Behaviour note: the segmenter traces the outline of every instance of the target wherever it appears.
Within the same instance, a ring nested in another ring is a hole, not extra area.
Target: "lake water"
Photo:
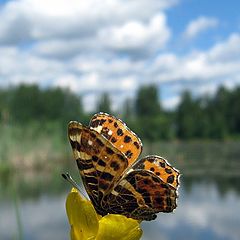
[[[161,144],[160,151],[168,156],[169,162],[176,164],[183,174],[181,178],[181,186],[179,190],[179,195],[178,206],[174,213],[166,214],[159,214],[156,220],[149,222],[143,222],[141,225],[144,232],[142,240],[184,240],[188,239],[195,240],[211,240],[240,240],[240,178],[238,174],[240,174],[239,161],[240,151],[238,148],[239,144],[227,148],[219,143],[215,147],[209,149],[215,149],[207,154],[202,145],[198,147],[192,145],[186,151],[187,147],[177,143],[168,149],[167,145]],[[0,212],[0,240],[22,239],[19,236],[27,240],[45,240],[53,239],[64,240],[69,239],[69,227],[65,211],[65,200],[70,186],[63,181],[60,176],[61,172],[55,176],[49,178],[40,174],[36,177],[25,176],[25,173],[20,173],[18,178],[14,178],[14,184],[12,184],[12,178],[5,183],[1,181]],[[152,147],[150,151],[155,149],[156,145]],[[199,150],[194,152],[194,146]],[[30,181],[34,181],[31,185]]]

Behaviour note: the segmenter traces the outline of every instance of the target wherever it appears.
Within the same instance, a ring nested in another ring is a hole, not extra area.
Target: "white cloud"
[[[8,1],[0,11],[0,16],[1,20],[0,25],[0,43],[9,44],[20,43],[18,42],[29,40],[44,40],[60,38],[74,38],[92,36],[103,26],[107,26],[119,24],[123,24],[134,19],[145,21],[149,19],[149,17],[155,15],[164,9],[171,6],[177,2],[176,0],[161,0],[157,1],[153,0],[133,0],[129,1],[123,0],[107,0],[103,1],[93,0],[72,0],[70,5],[68,0],[53,0],[49,1],[31,0]]]
[[[11,84],[17,84],[21,82],[32,83],[40,83],[43,85],[49,83],[49,79],[53,79],[63,74],[64,70],[64,63],[60,61],[51,59],[42,58],[14,47],[0,47],[1,56],[0,57],[0,82]]]
[[[107,26],[109,25],[103,25],[105,26],[96,30],[95,35],[89,36],[87,35],[83,38],[64,39],[66,38],[46,40],[36,43],[33,50],[38,54],[43,56],[62,57],[72,57],[81,54],[102,54],[111,56],[113,54],[124,53],[131,57],[140,57],[152,54],[156,51],[164,48],[170,37],[170,30],[167,25],[165,15],[161,13],[150,18],[146,23],[140,20],[132,20],[125,22],[122,24]]]
[[[240,36],[238,33],[234,33],[233,32],[227,40],[227,41],[216,44],[211,50],[209,54],[209,58],[212,62],[216,61],[220,61],[225,62],[239,60],[240,52]]]
[[[196,36],[204,31],[208,30],[208,29],[217,27],[218,23],[219,23],[217,19],[212,17],[208,17],[202,16],[192,21],[188,24],[184,33],[184,37],[187,39],[192,39],[196,37]]]
[[[169,97],[164,94],[165,98],[163,102],[164,106],[168,108],[172,108],[178,103],[180,94],[184,88],[192,90],[194,94],[214,93],[218,86],[222,84],[228,87],[232,87],[240,83],[240,57],[230,52],[239,52],[240,35],[234,33],[226,40],[213,46],[209,51],[193,52],[180,56],[167,52],[163,54],[159,54],[157,58],[143,59],[139,60],[135,59],[103,56],[81,54],[76,57],[66,61],[62,59],[52,59],[37,55],[33,51],[26,52],[14,47],[2,47],[0,61],[0,80],[3,84],[6,78],[9,84],[16,84],[20,82],[25,82],[29,83],[34,82],[43,85],[69,87],[78,94],[82,94],[86,98],[90,95],[98,95],[105,91],[111,93],[114,106],[119,106],[126,97],[133,97],[137,87],[143,84],[154,82],[161,87],[168,83],[168,89],[171,89]],[[93,110],[95,105],[91,104],[86,106],[88,110]],[[92,97],[93,101],[98,97]]]
[[[240,55],[236,56],[238,54],[232,54],[235,52],[240,53],[239,45],[240,43],[240,35],[232,34],[227,40],[217,44],[207,51],[199,51],[191,52],[180,57],[178,57],[174,54],[167,54],[161,55],[155,59],[155,63],[153,64],[152,73],[156,75],[158,80],[164,82],[180,80],[209,80],[225,78],[229,78],[229,76],[236,77],[240,72]]]
[[[142,52],[144,48],[147,51],[153,52],[164,47],[170,36],[170,31],[166,24],[166,18],[164,14],[159,14],[151,18],[149,23],[145,24],[138,21],[130,21],[119,27],[112,27],[101,30],[99,33],[100,44],[102,42],[107,48],[113,49],[117,51],[121,51],[125,52],[132,51],[137,53]]]
[[[17,84],[21,82],[32,83],[39,83],[40,85],[68,87],[92,102],[97,101],[99,94],[105,91],[110,93],[115,106],[120,106],[126,97],[134,97],[136,90],[140,85],[154,82],[164,89],[171,89],[164,93],[163,103],[165,107],[172,108],[178,103],[180,94],[185,87],[197,94],[212,92],[221,84],[232,87],[240,83],[240,34],[234,32],[222,42],[218,42],[206,51],[190,51],[180,55],[174,52],[170,52],[165,46],[169,44],[169,39],[171,35],[171,30],[167,24],[167,16],[164,9],[173,5],[177,1],[156,0],[108,0],[100,2],[96,0],[75,0],[70,6],[67,0],[46,2],[34,0],[10,1],[1,7],[0,14],[1,19],[0,26],[0,85]],[[192,36],[215,24],[217,20],[210,18],[204,19],[200,18],[192,23]],[[87,104],[88,110],[92,110],[95,104]],[[16,26],[25,26],[20,32]],[[211,20],[211,24],[205,24]]]

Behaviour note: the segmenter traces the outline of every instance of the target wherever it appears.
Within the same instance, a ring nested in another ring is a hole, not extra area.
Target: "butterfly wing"
[[[177,189],[179,185],[179,175],[180,175],[179,171],[170,165],[167,160],[159,156],[155,155],[150,155],[152,156],[148,156],[141,159],[132,167],[135,169],[141,169],[148,170],[156,174],[156,176],[160,177],[162,180],[164,182],[171,185],[172,186]]]
[[[128,158],[129,165],[133,164],[137,159],[141,153],[142,151],[142,145],[141,141],[134,132],[131,131],[122,120],[118,119],[115,117],[105,113],[96,113],[92,118],[90,122],[89,126],[98,132],[111,142],[112,144]]]
[[[122,178],[109,195],[107,201],[105,201],[106,207],[110,213],[115,213],[122,214],[135,219],[140,220],[152,220],[156,218],[156,213],[161,212],[172,212],[176,208],[177,190],[172,186],[166,183],[160,178],[152,172],[145,170],[132,170]]]
[[[69,140],[73,150],[74,157],[77,163],[79,171],[81,176],[87,192],[90,198],[93,203],[95,208],[99,214],[104,215],[108,213],[101,207],[101,203],[103,198],[108,192],[112,190],[113,184],[119,180],[123,172],[128,165],[128,159],[105,138],[94,130],[84,126],[77,122],[73,121],[69,123],[68,132]]]
[[[77,122],[70,122],[68,130],[69,139],[73,150],[74,155],[87,192],[97,212],[102,215],[110,213],[120,214],[140,220],[153,220],[158,212],[171,212],[176,208],[177,190],[179,183],[179,172],[175,169],[164,159],[158,156],[148,156],[135,162],[142,150],[142,145],[140,140],[134,133],[130,131],[122,121],[112,116],[101,113],[94,115],[90,123],[90,127],[86,127]]]
[[[106,208],[109,208],[109,212],[118,213],[140,220],[153,220],[158,212],[171,212],[176,208],[177,194],[177,190],[179,183],[179,172],[168,163],[164,158],[154,155],[152,156],[148,156],[139,160],[123,177],[115,186],[112,192],[109,194]]]

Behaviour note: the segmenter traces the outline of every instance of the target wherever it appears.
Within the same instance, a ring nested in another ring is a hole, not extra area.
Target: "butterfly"
[[[75,121],[71,121],[68,126],[68,135],[69,139],[77,165],[87,193],[97,213],[103,216],[109,214],[120,214],[138,220],[152,220],[156,218],[156,213],[161,212],[172,212],[176,207],[176,201],[178,196],[177,191],[179,184],[179,171],[174,168],[163,158],[155,155],[147,156],[138,160],[138,158],[142,151],[142,143],[136,134],[129,129],[123,121],[106,113],[99,113],[94,115],[90,121],[89,126],[85,126],[80,123]]]

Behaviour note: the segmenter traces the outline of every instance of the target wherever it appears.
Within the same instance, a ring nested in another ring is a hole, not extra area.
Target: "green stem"
[[[18,240],[23,240],[23,229],[21,219],[19,205],[19,203],[17,195],[16,189],[17,188],[13,187],[13,197],[14,205],[16,216],[18,235]]]

